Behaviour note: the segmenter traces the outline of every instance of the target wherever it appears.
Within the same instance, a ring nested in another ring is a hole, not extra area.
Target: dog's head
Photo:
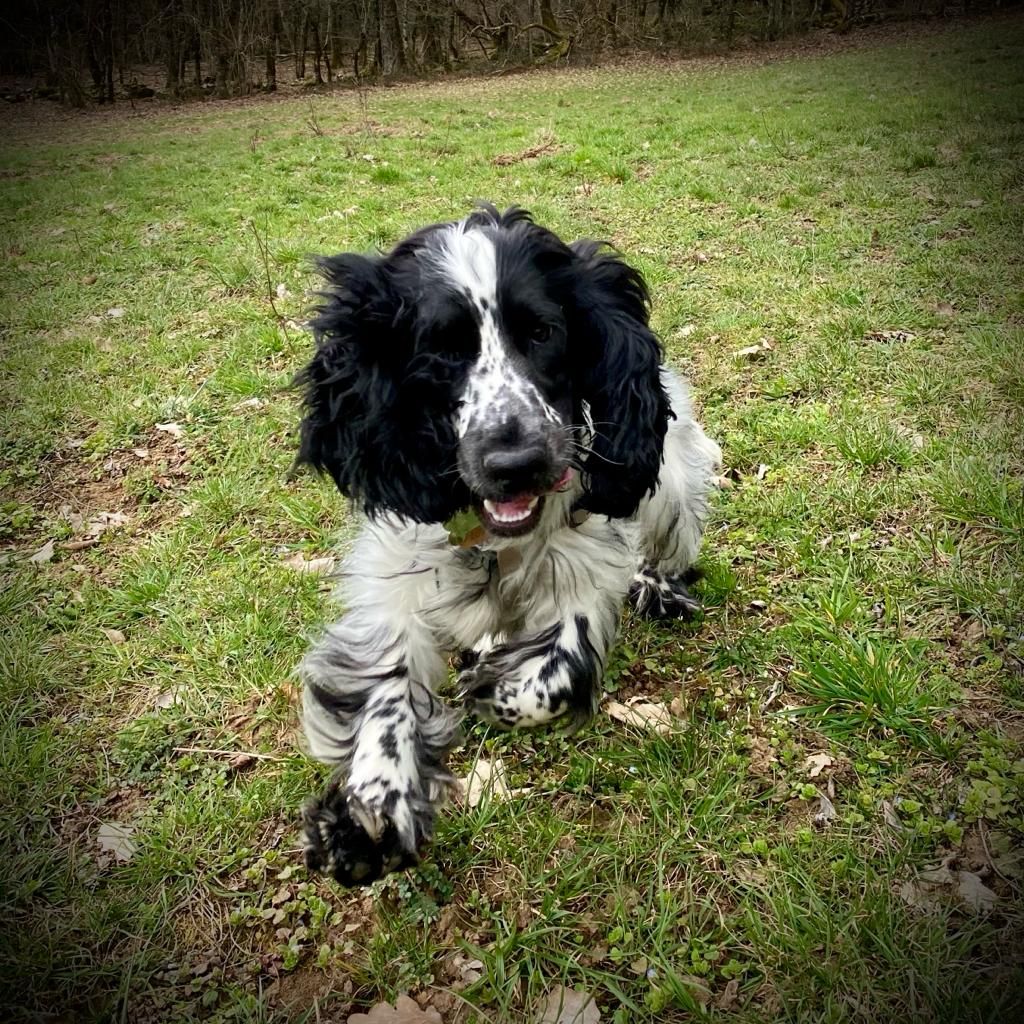
[[[306,394],[299,460],[330,474],[342,491],[371,515],[388,510],[418,522],[442,522],[464,508],[475,507],[490,533],[507,536],[526,534],[538,523],[545,496],[579,472],[582,491],[577,505],[591,512],[618,517],[631,515],[657,482],[670,407],[659,376],[660,346],[647,325],[647,291],[640,274],[594,241],[566,245],[521,210],[484,207],[461,222],[431,226],[411,235],[385,256],[344,255],[320,259],[319,268],[328,285],[312,323],[318,351],[300,378]]]

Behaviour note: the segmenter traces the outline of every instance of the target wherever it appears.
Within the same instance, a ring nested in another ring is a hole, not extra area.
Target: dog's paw
[[[384,813],[368,807],[355,796],[347,792],[336,782],[332,782],[322,796],[309,798],[302,809],[303,837],[306,864],[309,869],[331,875],[341,884],[348,887],[367,885],[386,874],[413,865],[418,858],[402,846],[396,827]]]
[[[635,575],[629,593],[630,602],[637,613],[646,617],[658,620],[689,619],[701,611],[701,605],[686,586],[696,578],[693,574],[664,574],[647,565]]]
[[[520,724],[521,714],[517,706],[516,694],[511,687],[502,684],[501,676],[488,661],[486,655],[478,656],[458,676],[459,693],[469,711],[488,722],[502,728],[511,729]]]

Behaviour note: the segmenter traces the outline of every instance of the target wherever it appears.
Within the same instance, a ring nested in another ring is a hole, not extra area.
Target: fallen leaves
[[[387,1003],[378,1003],[366,1013],[351,1014],[348,1018],[348,1024],[443,1024],[442,1018],[436,1010],[430,1007],[422,1008],[409,996],[403,995],[398,997],[394,1005]]]
[[[333,556],[328,556],[312,558],[306,558],[301,552],[296,552],[281,561],[283,565],[298,572],[320,575],[328,575],[333,571],[336,560]]]
[[[825,768],[831,767],[834,763],[834,759],[829,754],[822,752],[810,755],[804,760],[804,769],[809,778],[813,779],[818,777]]]
[[[916,879],[903,882],[899,890],[900,897],[914,909],[927,913],[941,909],[945,904],[943,894],[954,897],[963,907],[975,913],[986,913],[994,909],[999,901],[998,895],[984,884],[979,875],[968,871],[951,869],[944,863],[937,868],[920,872]]]
[[[507,774],[503,761],[499,758],[492,762],[482,759],[476,761],[465,778],[458,781],[467,807],[476,808],[486,800],[505,801],[511,797],[512,792],[508,785]]]
[[[154,429],[161,432],[166,433],[176,438],[180,438],[184,436],[184,431],[180,424],[176,422],[168,422],[164,423],[158,423],[154,425]]]
[[[812,820],[816,828],[827,828],[837,815],[836,809],[834,805],[827,795],[818,791],[819,806]]]
[[[733,358],[738,360],[745,359],[751,361],[762,359],[769,352],[773,350],[775,346],[774,340],[768,337],[764,337],[756,344],[744,347],[734,351]]]
[[[54,540],[49,540],[42,547],[29,557],[28,561],[37,564],[43,564],[51,561],[54,555]]]
[[[128,524],[129,520],[128,516],[119,512],[99,512],[87,521],[81,514],[70,512],[66,506],[63,510],[67,516],[68,521],[72,529],[79,539],[64,543],[62,547],[70,551],[76,551],[91,547],[98,543],[100,536],[108,530],[120,527]]]
[[[100,852],[104,866],[109,863],[127,863],[132,857],[137,849],[133,838],[135,830],[132,826],[116,822],[102,822],[99,827],[96,838],[96,844]]]
[[[601,1018],[600,1011],[591,994],[575,989],[570,989],[563,986],[555,986],[544,998],[538,1007],[538,1013],[535,1019],[535,1024],[598,1024]]]
[[[625,703],[613,700],[604,704],[604,711],[614,720],[647,731],[651,731],[661,735],[667,734],[674,730],[675,722],[667,707],[663,703],[651,701],[643,697],[633,697]]]
[[[878,330],[868,332],[865,336],[865,340],[880,342],[891,342],[904,343],[914,341],[917,336],[909,331],[901,329],[894,330]]]
[[[101,631],[112,644],[121,645],[126,642],[126,637],[122,631],[112,628],[101,628]]]

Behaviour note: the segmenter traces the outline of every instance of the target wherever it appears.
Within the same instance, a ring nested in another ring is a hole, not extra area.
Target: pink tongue
[[[493,502],[494,511],[503,514],[519,514],[529,510],[530,504],[536,496],[530,495],[524,495],[507,501],[497,502]]]

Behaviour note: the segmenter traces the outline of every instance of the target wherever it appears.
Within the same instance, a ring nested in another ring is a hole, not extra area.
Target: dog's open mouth
[[[482,523],[487,530],[494,535],[510,537],[525,535],[536,526],[542,514],[546,494],[562,490],[569,484],[573,475],[573,470],[567,467],[557,481],[547,491],[536,494],[526,494],[505,500],[483,499],[479,510]]]
[[[500,501],[485,499],[481,507],[481,517],[483,524],[489,532],[501,536],[518,536],[529,532],[539,520],[543,508],[544,494],[538,495],[524,495],[511,499]]]

